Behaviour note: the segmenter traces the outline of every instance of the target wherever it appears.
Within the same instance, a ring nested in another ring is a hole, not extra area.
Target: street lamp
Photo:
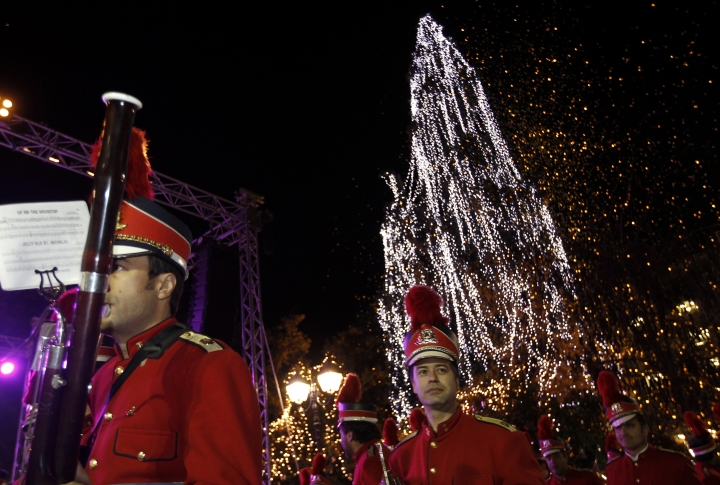
[[[337,365],[327,360],[316,373],[317,386],[314,382],[309,382],[298,373],[291,378],[286,388],[289,399],[296,404],[302,404],[309,398],[308,407],[305,409],[306,413],[312,412],[314,429],[314,437],[318,451],[322,451],[322,445],[321,422],[319,410],[320,405],[326,405],[327,401],[322,403],[319,399],[319,391],[329,394],[334,394],[339,390],[343,377]]]

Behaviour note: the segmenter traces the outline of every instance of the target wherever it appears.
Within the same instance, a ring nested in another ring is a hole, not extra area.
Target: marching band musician
[[[648,442],[649,426],[636,401],[620,392],[619,383],[615,375],[608,371],[601,371],[596,384],[602,397],[606,416],[614,431],[618,441],[625,451],[621,457],[609,462],[605,470],[608,485],[662,484],[667,485],[700,485],[700,481],[688,457],[674,451],[657,448]]]
[[[385,459],[391,455],[391,449],[381,444],[381,433],[377,426],[377,410],[375,405],[360,402],[362,393],[361,384],[357,375],[349,372],[337,398],[338,420],[338,427],[340,435],[340,443],[347,457],[352,459],[356,465],[353,474],[353,485],[378,485],[383,477],[383,465],[376,447],[380,444],[383,448]]]
[[[704,485],[720,485],[720,457],[718,457],[717,444],[703,423],[694,412],[689,411],[684,414],[684,419],[686,423],[690,428],[693,436],[689,440],[689,444],[690,450],[695,460],[695,469],[699,477]]]
[[[146,142],[142,131],[133,128],[126,191],[117,222],[113,251],[114,261],[101,322],[101,332],[115,339],[115,355],[93,377],[82,444],[86,454],[85,469],[79,469],[75,482],[94,485],[166,482],[191,484],[222,483],[257,485],[261,480],[262,459],[260,413],[256,394],[247,365],[241,357],[224,343],[193,332],[174,318],[186,275],[192,240],[188,226],[151,200],[152,194],[147,181],[150,169],[146,156]]]
[[[456,394],[460,386],[458,367],[459,355],[457,337],[447,326],[448,319],[441,314],[442,299],[432,288],[416,284],[409,291],[405,300],[406,309],[411,321],[411,330],[406,336],[404,344],[406,364],[413,389],[424,409],[425,415],[418,430],[404,439],[396,446],[390,459],[390,467],[405,485],[457,484],[470,485],[541,485],[543,481],[540,469],[527,445],[524,435],[500,420],[464,414],[458,405]]]
[[[568,460],[567,447],[565,441],[557,437],[553,433],[550,418],[546,415],[542,415],[538,422],[538,437],[541,452],[552,475],[545,482],[550,485],[603,485],[605,482],[592,471],[577,469],[569,466]]]

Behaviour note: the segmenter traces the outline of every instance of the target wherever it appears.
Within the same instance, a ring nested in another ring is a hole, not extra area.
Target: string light
[[[475,68],[471,67],[428,15],[420,20],[410,77],[412,128],[410,168],[406,178],[388,174],[385,178],[394,196],[381,229],[385,253],[385,288],[378,306],[379,320],[388,337],[387,356],[394,368],[391,400],[401,421],[410,414],[412,397],[403,369],[402,340],[409,326],[402,301],[410,285],[421,283],[435,287],[446,300],[445,309],[457,334],[461,353],[460,369],[470,388],[459,397],[468,401],[480,395],[491,408],[499,410],[506,405],[510,382],[537,383],[541,398],[555,397],[571,388],[588,389],[592,384],[583,369],[577,367],[573,359],[583,352],[577,328],[569,313],[576,300],[573,277],[564,249],[549,212],[532,185],[523,180],[512,159],[496,123]]]

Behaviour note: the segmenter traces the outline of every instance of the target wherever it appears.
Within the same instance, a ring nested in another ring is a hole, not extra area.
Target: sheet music
[[[47,202],[0,205],[0,284],[4,291],[39,288],[40,276],[35,274],[35,270],[50,270],[57,266],[56,276],[66,285],[79,284],[81,260],[86,240],[89,223],[89,211],[85,201],[71,201],[69,202]]]

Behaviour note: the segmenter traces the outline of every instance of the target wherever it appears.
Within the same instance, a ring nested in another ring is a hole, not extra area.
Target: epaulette
[[[393,448],[393,452],[399,448],[400,446],[409,441],[413,438],[417,436],[418,432],[419,431],[415,431],[405,437]]]
[[[180,335],[179,339],[195,345],[203,349],[207,352],[212,352],[216,351],[223,350],[223,347],[211,338],[201,334],[196,333],[192,331],[187,331]]]
[[[506,429],[511,432],[518,431],[513,426],[501,420],[493,418],[486,417],[476,414],[474,416],[477,421],[496,425]]]

